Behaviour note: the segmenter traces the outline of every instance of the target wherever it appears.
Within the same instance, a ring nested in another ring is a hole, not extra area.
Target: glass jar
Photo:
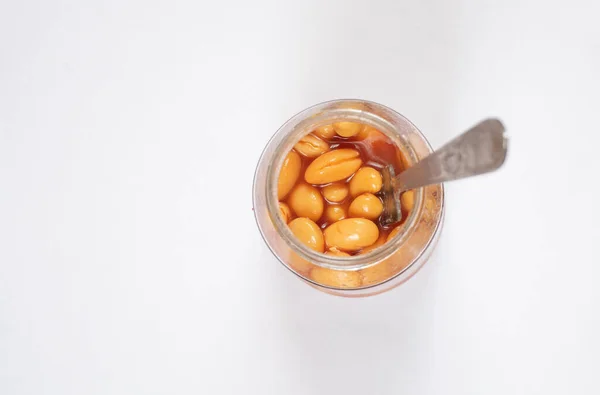
[[[312,250],[297,240],[279,214],[277,191],[278,176],[285,157],[298,140],[318,127],[342,121],[352,121],[372,126],[388,136],[402,152],[404,164],[408,167],[421,160],[432,152],[432,148],[418,129],[402,115],[380,104],[361,100],[336,100],[315,105],[299,113],[286,122],[269,141],[260,158],[255,174],[253,188],[253,206],[258,227],[267,245],[280,262],[305,282],[322,291],[341,296],[354,297],[374,295],[395,287],[409,279],[424,265],[435,246],[443,223],[444,205],[444,190],[441,184],[415,189],[415,204],[408,217],[395,236],[389,241],[365,254],[348,257],[329,256]]]

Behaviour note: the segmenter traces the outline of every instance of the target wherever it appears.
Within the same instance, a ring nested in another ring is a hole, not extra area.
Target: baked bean
[[[279,208],[281,216],[284,222],[287,223],[291,220],[293,216],[291,211],[288,205],[282,202],[279,202]]]
[[[294,151],[290,151],[284,160],[279,176],[278,181],[278,199],[281,200],[286,197],[291,190],[294,186],[299,177],[301,168],[301,159],[298,153]]]
[[[309,219],[304,217],[292,220],[289,224],[290,229],[295,236],[304,244],[308,247],[318,252],[324,252],[324,242],[323,233],[316,223]]]
[[[359,169],[356,173],[352,178],[349,185],[350,191],[351,196],[355,197],[361,194],[366,192],[371,193],[376,193],[380,191],[382,186],[382,177],[379,171],[371,167],[366,166]]]
[[[323,199],[318,189],[308,184],[300,183],[292,190],[287,201],[290,207],[297,216],[302,217],[306,217],[314,221],[318,221],[321,217],[323,213],[324,207]]]
[[[319,137],[326,140],[333,138],[336,133],[333,127],[333,125],[326,125],[316,129],[313,133]]]
[[[335,183],[322,188],[322,193],[326,200],[337,203],[343,201],[347,196],[349,191],[347,186],[339,183]]]
[[[311,184],[326,184],[348,178],[356,172],[362,163],[359,151],[352,149],[337,149],[325,153],[314,160],[307,168],[305,174],[305,181]]]
[[[340,122],[332,124],[335,131],[339,136],[348,138],[357,135],[364,127],[364,125],[359,123],[353,122]]]
[[[373,220],[377,219],[381,214],[383,210],[383,205],[380,199],[376,196],[370,193],[365,193],[358,196],[354,199],[350,205],[349,210],[349,215],[352,217],[364,218],[368,219]]]
[[[370,126],[366,126],[355,136],[357,140],[384,140],[388,137],[378,130]]]
[[[343,219],[347,217],[346,211],[343,206],[339,205],[328,205],[325,209],[325,220],[330,224],[338,221]]]
[[[401,205],[401,209],[402,209],[407,212],[410,212],[414,207],[414,192],[413,190],[409,190],[402,193],[400,199]]]
[[[302,138],[299,142],[295,144],[294,149],[299,153],[304,156],[309,158],[313,158],[323,154],[329,150],[329,144],[326,142],[311,134],[309,134]]]
[[[376,242],[379,236],[379,230],[376,224],[369,220],[361,218],[350,218],[341,220],[330,225],[323,231],[327,248],[336,248],[343,251],[356,251],[369,246]]]

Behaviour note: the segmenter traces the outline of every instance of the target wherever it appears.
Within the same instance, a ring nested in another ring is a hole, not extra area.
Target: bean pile
[[[379,220],[384,207],[378,194],[382,186],[381,168],[390,163],[398,174],[406,167],[406,161],[398,147],[384,134],[372,127],[356,122],[340,122],[318,128],[302,138],[286,156],[278,178],[278,193],[280,214],[295,236],[308,247],[318,252],[336,256],[349,256],[368,252],[382,245],[397,233],[400,223],[391,228],[383,227]],[[402,193],[401,202],[404,219],[414,206],[414,191]]]

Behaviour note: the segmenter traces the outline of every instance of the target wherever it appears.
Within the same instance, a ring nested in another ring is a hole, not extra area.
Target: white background
[[[556,5],[546,1],[228,1],[2,1],[0,7],[0,394],[600,394],[600,215],[599,202],[600,2],[574,0]],[[386,294],[366,299],[344,299],[322,294],[299,281],[271,256],[257,231],[251,208],[251,184],[256,162],[268,139],[286,119],[308,106],[328,99],[356,97],[377,101],[398,110],[414,122],[437,147],[486,116],[498,116],[506,123],[511,140],[508,161],[500,173],[447,185],[447,216],[442,238],[430,262],[408,283]]]

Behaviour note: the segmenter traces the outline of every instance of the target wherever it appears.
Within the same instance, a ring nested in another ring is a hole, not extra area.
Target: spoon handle
[[[397,190],[403,191],[433,184],[465,178],[493,171],[499,168],[504,162],[507,150],[507,139],[503,136],[505,129],[502,123],[496,119],[486,119],[431,154],[397,176],[394,183]]]

